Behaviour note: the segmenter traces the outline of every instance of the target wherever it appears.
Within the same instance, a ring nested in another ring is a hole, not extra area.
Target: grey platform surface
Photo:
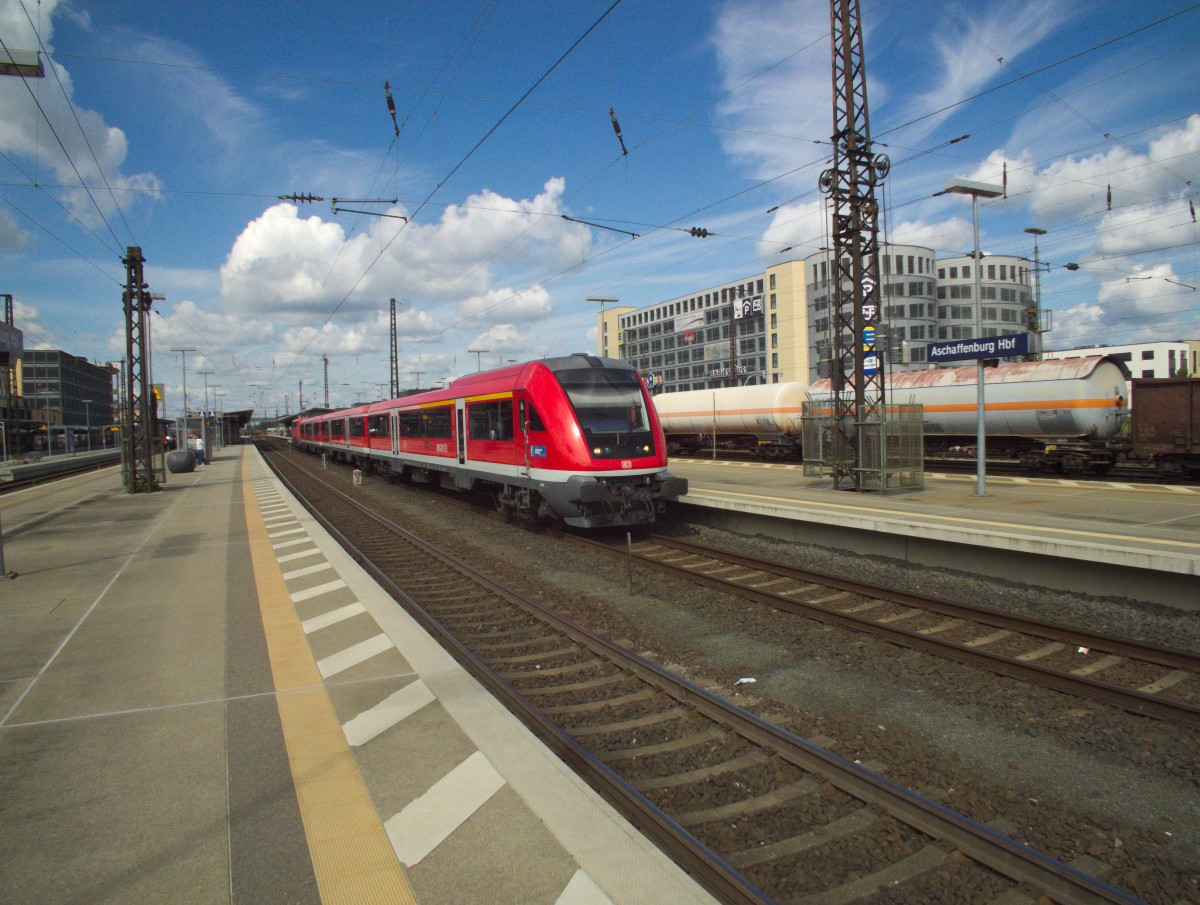
[[[18,576],[0,586],[0,901],[27,903],[229,902],[270,903],[322,901],[284,738],[252,562],[246,509],[259,507],[274,557],[377,816],[417,901],[563,903],[708,902],[712,900],[537,743],[465,674],[281,491],[251,447],[228,447],[194,474],[172,476],[159,494],[125,495],[116,469],[0,499],[5,565]]]

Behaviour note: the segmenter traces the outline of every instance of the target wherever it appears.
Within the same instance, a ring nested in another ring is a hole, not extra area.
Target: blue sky
[[[48,53],[45,80],[0,79],[0,291],[13,293],[27,346],[54,347],[100,362],[121,359],[125,346],[121,300],[126,246],[141,246],[155,303],[152,372],[178,413],[182,367],[171,346],[188,346],[189,396],[208,370],[226,408],[295,409],[302,382],[306,405],[324,401],[324,356],[332,405],[376,398],[389,384],[389,299],[397,298],[401,384],[422,386],[506,361],[595,349],[596,294],[640,306],[753,274],[781,256],[802,258],[828,242],[817,178],[828,162],[832,115],[828,3],[815,0],[453,0],[449,2],[339,2],[0,0],[0,33],[6,47]],[[1054,313],[1047,347],[1200,337],[1197,205],[1200,156],[1200,7],[1178,0],[1151,3],[1050,0],[862,0],[872,134],[894,163],[884,194],[886,238],[959,255],[972,245],[969,201],[935,194],[955,176],[997,183],[1007,174],[1008,196],[980,206],[983,249],[1032,257],[1028,226],[1042,227],[1043,306]],[[292,192],[322,196],[313,204],[279,200]],[[385,80],[395,103],[399,137],[386,107]],[[610,106],[623,129],[624,155],[612,128]],[[694,225],[716,234],[700,240],[685,233]]]

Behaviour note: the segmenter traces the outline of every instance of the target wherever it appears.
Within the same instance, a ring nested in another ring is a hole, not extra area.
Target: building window
[[[1152,360],[1155,358],[1155,354],[1153,350],[1143,350],[1141,353],[1141,360]]]

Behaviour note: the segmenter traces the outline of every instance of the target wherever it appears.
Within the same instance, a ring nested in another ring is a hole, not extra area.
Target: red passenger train
[[[567,524],[585,528],[651,524],[666,501],[687,494],[687,481],[667,472],[666,443],[656,412],[638,372],[623,361],[576,354],[526,363],[461,377],[445,388],[300,419],[292,427],[292,446],[386,474],[458,490],[489,491],[501,511],[519,515],[560,518]]]

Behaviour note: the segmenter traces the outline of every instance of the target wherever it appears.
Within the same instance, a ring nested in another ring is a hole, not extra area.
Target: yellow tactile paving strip
[[[323,905],[353,905],[357,903],[415,905],[417,901],[370,799],[303,632],[293,602],[285,584],[257,505],[248,504],[255,496],[247,468],[242,479],[251,556],[284,737],[303,824]]]

